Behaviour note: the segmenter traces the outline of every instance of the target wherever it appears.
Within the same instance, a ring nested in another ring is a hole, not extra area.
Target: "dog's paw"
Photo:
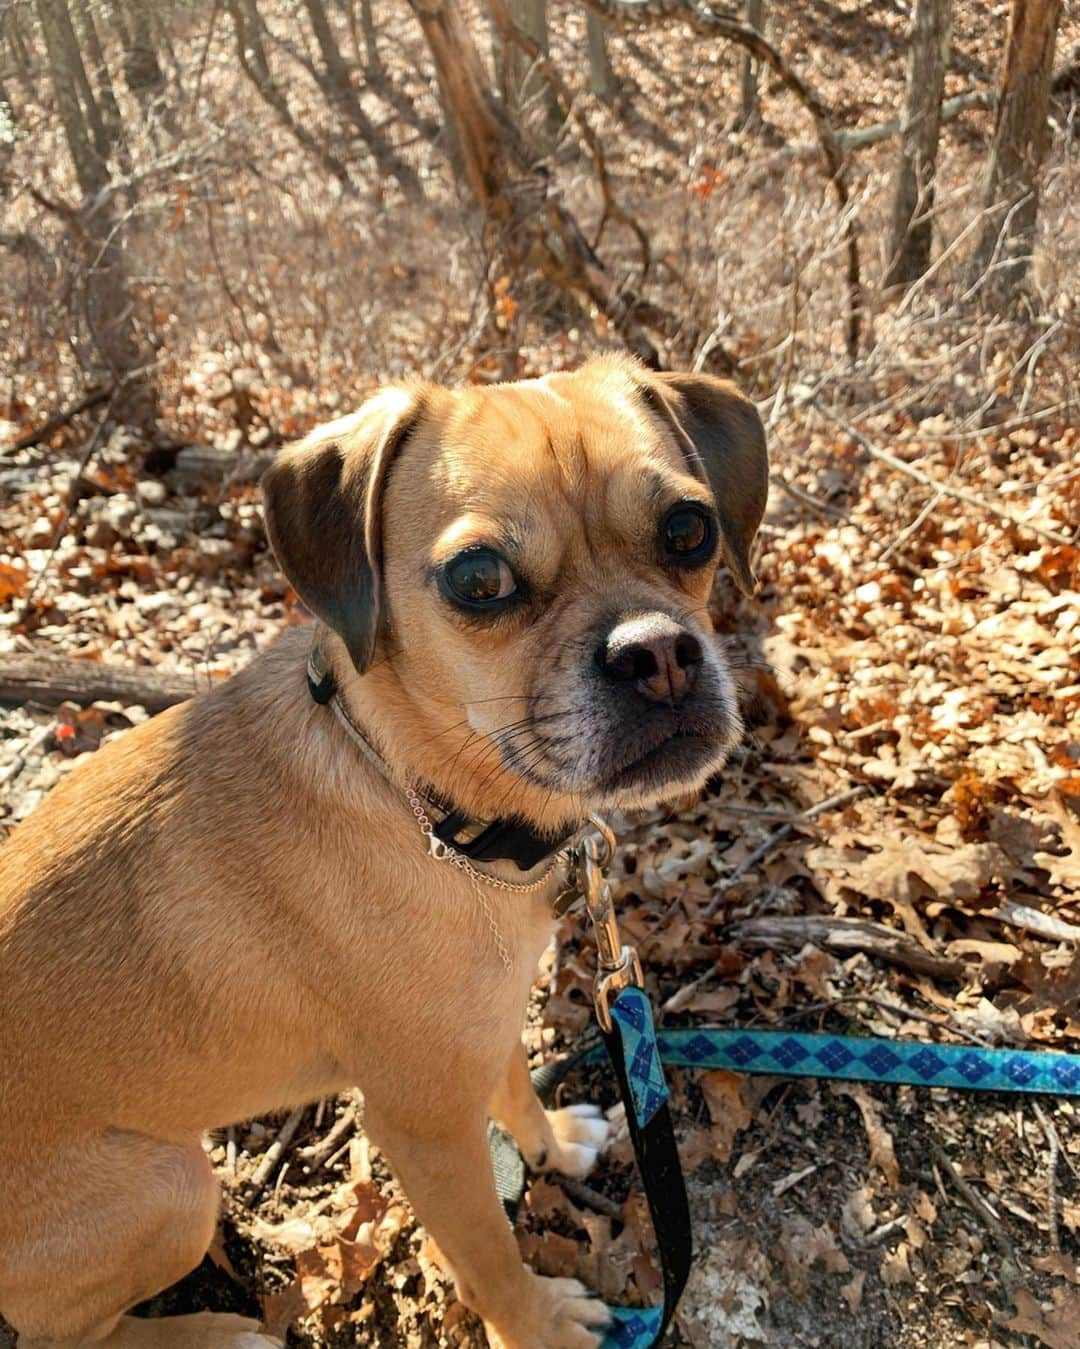
[[[204,1313],[177,1318],[164,1318],[160,1324],[166,1326],[171,1320],[174,1325],[181,1326],[193,1344],[198,1344],[206,1349],[282,1349],[282,1340],[265,1332],[260,1322],[250,1318],[230,1313]],[[188,1337],[177,1341],[166,1340],[165,1343],[176,1343],[189,1344]]]
[[[591,1171],[610,1140],[611,1127],[597,1106],[582,1104],[546,1112],[554,1140],[545,1164],[547,1168],[578,1179],[583,1178]]]
[[[548,1324],[548,1333],[538,1342],[556,1349],[593,1349],[601,1344],[603,1337],[601,1333],[610,1321],[610,1313],[607,1307],[600,1301],[578,1280],[566,1278],[544,1278],[544,1283],[551,1300],[551,1312]]]
[[[500,1334],[491,1325],[486,1325],[489,1341],[494,1349],[598,1349],[603,1339],[603,1330],[611,1322],[610,1310],[576,1279],[554,1278],[531,1274],[531,1292],[527,1332]]]

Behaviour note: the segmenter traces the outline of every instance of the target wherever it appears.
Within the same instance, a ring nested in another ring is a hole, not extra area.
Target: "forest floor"
[[[676,249],[681,229],[701,256],[724,250],[725,214],[766,193],[793,249],[758,326],[740,309],[726,334],[768,419],[776,479],[756,561],[761,587],[748,601],[720,580],[714,614],[737,662],[752,732],[728,769],[692,809],[619,822],[620,847],[613,875],[624,930],[638,945],[660,1022],[811,1029],[1080,1051],[1080,441],[1074,424],[1075,310],[985,332],[964,318],[906,328],[884,302],[872,315],[877,342],[854,372],[838,359],[831,264],[777,198],[793,172],[807,194],[815,170],[774,167],[783,144],[806,136],[797,119],[770,125],[760,145],[716,129],[708,98],[733,108],[738,64],[702,62],[708,97],[692,84],[697,44],[680,34],[612,44],[617,66],[635,79],[637,115],[720,152],[691,162],[647,136],[640,186],[613,112],[597,112],[642,222]],[[1069,1101],[672,1072],[673,1107],[691,1195],[697,1259],[675,1332],[683,1346],[1076,1346],[1080,1310],[1080,1120]],[[250,448],[272,446],[361,389],[332,377],[289,384],[229,329],[191,333],[189,363],[166,395],[168,434],[152,445],[122,431],[70,433],[0,461],[0,651],[40,651],[190,674],[193,692],[239,667],[302,616],[265,546]],[[207,1140],[225,1195],[220,1239],[201,1269],[145,1309],[153,1315],[205,1307],[257,1315],[295,1346],[482,1346],[479,1324],[462,1308],[380,1155],[365,1141],[358,1095],[308,1108],[253,1198],[251,1180],[287,1117],[241,1122]],[[656,1299],[659,1281],[626,1140],[614,1144],[584,1188],[532,1177],[517,1225],[524,1256],[542,1272],[578,1275],[613,1303]],[[902,89],[900,10],[826,4],[772,7],[787,41],[816,45],[815,72],[848,129],[893,115]],[[29,704],[6,711],[0,724],[0,840],[83,755],[146,715],[139,707]],[[526,1041],[535,1063],[572,1046],[586,1025],[594,950],[580,918],[569,918],[538,980]],[[1066,211],[1078,174],[1068,138],[1043,204],[1045,236],[1056,239],[1043,289],[1067,288],[1079,244]],[[550,316],[516,337],[522,374],[573,363],[606,334],[564,329]],[[999,31],[975,4],[958,4],[956,87],[992,81]],[[400,372],[415,328],[387,334],[423,278],[376,278],[367,324],[387,318],[378,368]],[[986,146],[985,114],[953,131],[943,168],[956,211]],[[469,293],[460,288],[410,358],[423,366],[469,323]],[[870,222],[887,207],[880,159],[871,151],[860,190]],[[568,1080],[568,1098],[615,1101],[607,1075],[596,1069]],[[46,386],[9,412],[12,438],[44,418]],[[485,355],[465,348],[442,366],[453,377],[483,377]],[[790,300],[797,315],[788,342],[773,351]],[[931,484],[880,460],[874,450],[888,450]]]

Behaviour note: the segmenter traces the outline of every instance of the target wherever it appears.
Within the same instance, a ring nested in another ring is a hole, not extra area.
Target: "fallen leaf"
[[[778,1248],[783,1261],[788,1289],[796,1296],[802,1296],[806,1291],[809,1272],[815,1264],[822,1263],[829,1273],[847,1273],[850,1268],[849,1262],[839,1247],[835,1236],[826,1223],[816,1228],[801,1214],[788,1219],[781,1228],[778,1241]]]
[[[886,1285],[892,1287],[914,1283],[914,1278],[909,1263],[909,1245],[905,1242],[901,1242],[895,1251],[885,1253],[882,1258],[881,1265],[881,1278]]]
[[[735,1137],[750,1124],[752,1116],[744,1098],[746,1076],[725,1070],[711,1070],[701,1074],[699,1083],[707,1104],[712,1122],[711,1136],[714,1156],[721,1164],[730,1160]]]
[[[882,1172],[889,1187],[895,1189],[899,1183],[899,1168],[895,1153],[892,1135],[886,1129],[882,1120],[881,1108],[871,1097],[865,1086],[857,1083],[833,1083],[831,1088],[835,1095],[847,1096],[855,1101],[861,1113],[870,1151],[870,1165],[878,1167]]]
[[[861,1308],[866,1274],[862,1271],[856,1271],[849,1282],[841,1287],[841,1293],[852,1315],[857,1314]]]

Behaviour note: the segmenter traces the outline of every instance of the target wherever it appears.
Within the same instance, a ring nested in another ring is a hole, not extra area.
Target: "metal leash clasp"
[[[594,1004],[598,1021],[605,1032],[612,1030],[610,1007],[615,997],[626,987],[643,987],[643,976],[637,952],[633,947],[622,943],[615,913],[612,892],[604,873],[614,854],[615,840],[612,831],[599,816],[590,816],[591,828],[581,844],[581,884],[586,906],[595,931],[598,951],[598,967],[594,982]]]

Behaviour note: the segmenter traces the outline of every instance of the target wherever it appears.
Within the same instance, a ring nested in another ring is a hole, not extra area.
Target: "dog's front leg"
[[[503,1349],[593,1349],[601,1343],[597,1331],[608,1319],[607,1309],[574,1279],[548,1279],[532,1273],[522,1263],[515,1240],[499,1202],[494,1183],[483,1108],[459,1107],[452,1100],[434,1101],[423,1111],[384,1108],[368,1099],[365,1120],[374,1140],[386,1153],[420,1221],[434,1239],[453,1272],[460,1299],[483,1319],[492,1344]]]
[[[609,1138],[609,1126],[597,1107],[590,1105],[576,1105],[550,1111],[544,1109],[532,1087],[524,1046],[518,1043],[514,1048],[504,1074],[491,1102],[491,1115],[514,1136],[527,1163],[535,1170],[556,1170],[566,1175],[582,1178],[591,1171]]]

